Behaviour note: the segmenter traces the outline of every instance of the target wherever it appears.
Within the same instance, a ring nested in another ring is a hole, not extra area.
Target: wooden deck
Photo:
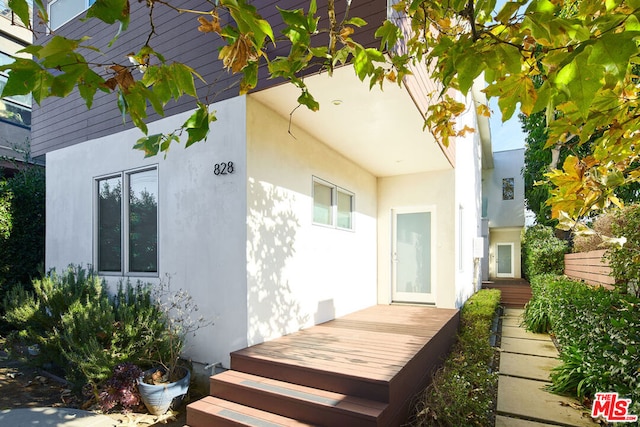
[[[483,282],[482,288],[487,289],[497,289],[501,290],[501,304],[506,307],[511,308],[523,308],[526,303],[530,300],[532,296],[530,284],[524,279],[492,279],[491,281]]]
[[[345,316],[278,339],[231,353],[231,370],[211,377],[210,396],[187,406],[187,424],[192,427],[219,426],[390,426],[401,425],[408,417],[411,401],[416,393],[426,386],[434,369],[439,365],[455,340],[459,319],[458,310],[433,308],[424,306],[380,305]]]

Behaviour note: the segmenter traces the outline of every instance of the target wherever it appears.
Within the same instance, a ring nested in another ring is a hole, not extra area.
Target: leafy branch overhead
[[[178,62],[169,62],[152,47],[155,33],[153,17],[157,10],[169,8],[178,14],[193,13],[193,30],[208,34],[219,42],[218,58],[229,72],[240,74],[239,94],[247,93],[258,85],[258,68],[263,66],[271,77],[283,78],[300,88],[298,102],[313,110],[321,108],[302,78],[305,72],[323,70],[329,73],[337,66],[351,64],[358,78],[373,87],[388,81],[400,84],[415,67],[425,67],[438,87],[424,124],[444,144],[468,130],[457,130],[456,117],[464,111],[455,92],[466,95],[477,80],[484,80],[486,96],[496,98],[503,120],[507,120],[517,111],[526,115],[546,110],[548,147],[567,147],[575,153],[565,159],[562,168],[550,172],[552,216],[565,228],[575,227],[580,218],[621,203],[614,194],[616,187],[640,180],[636,141],[640,126],[637,67],[640,30],[640,0],[511,0],[495,11],[496,1],[472,0],[403,0],[394,2],[388,19],[374,30],[381,45],[375,49],[356,42],[354,36],[368,26],[367,21],[351,15],[351,2],[326,1],[320,9],[314,0],[304,9],[276,8],[284,27],[278,35],[264,16],[272,16],[276,11],[259,9],[244,0],[222,0],[211,2],[208,10],[191,10],[163,0],[146,1],[150,31],[137,52],[108,64],[89,63],[84,53],[97,51],[86,38],[68,39],[55,34],[44,44],[25,48],[34,60],[18,59],[0,70],[11,70],[3,95],[32,94],[37,103],[50,96],[67,96],[76,87],[90,109],[97,91],[113,93],[124,119],[128,118],[146,135],[135,145],[150,155],[165,151],[185,133],[188,145],[206,138],[216,113],[210,111],[208,99],[200,99],[195,83],[200,77],[198,71]],[[178,129],[170,135],[147,135],[147,106],[162,116],[168,101],[186,96],[194,98],[196,112]],[[97,0],[85,15],[117,26],[111,46],[131,23],[128,0]],[[30,28],[27,0],[10,0],[9,5],[20,19]],[[48,23],[47,9],[41,0],[35,0],[36,22]],[[268,53],[274,45],[289,47],[287,56],[272,57]],[[578,147],[589,142],[590,154],[581,156]]]

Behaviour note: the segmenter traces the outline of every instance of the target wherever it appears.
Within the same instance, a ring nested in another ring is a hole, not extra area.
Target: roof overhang
[[[452,167],[442,150],[429,132],[423,130],[424,120],[406,88],[386,81],[383,91],[377,85],[370,90],[367,82],[361,82],[356,76],[352,66],[337,68],[331,77],[324,73],[305,77],[304,81],[310,92],[320,104],[320,111],[313,112],[303,106],[296,108],[300,90],[291,84],[284,84],[259,91],[248,95],[291,121],[294,137],[296,128],[300,128],[378,177],[392,176],[448,169]]]

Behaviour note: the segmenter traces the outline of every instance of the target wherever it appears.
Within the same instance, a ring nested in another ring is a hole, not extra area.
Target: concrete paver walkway
[[[587,412],[577,409],[579,403],[573,399],[549,393],[543,389],[550,381],[549,375],[552,368],[559,363],[557,350],[548,335],[530,333],[520,326],[523,310],[506,308],[502,324],[501,350],[499,373],[496,427],[535,427],[550,426],[593,427],[597,425]]]
[[[97,414],[91,412],[68,408],[20,408],[0,411],[0,425],[4,426],[25,427],[29,426],[40,427],[48,426],[63,427],[113,427],[117,425],[116,421],[106,416]]]

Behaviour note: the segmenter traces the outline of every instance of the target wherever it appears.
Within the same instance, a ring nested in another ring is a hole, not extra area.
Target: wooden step
[[[261,427],[311,427],[312,425],[288,418],[210,396],[192,403],[187,406],[187,418],[186,422],[189,427],[236,427],[240,426]]]
[[[358,366],[352,364],[351,371],[331,362],[315,362],[311,365],[304,360],[292,360],[280,353],[265,352],[263,348],[257,350],[256,346],[231,353],[231,370],[255,375],[281,381],[362,398],[384,402],[389,402],[389,381],[372,372],[360,372]]]
[[[229,371],[210,377],[211,395],[226,400],[258,409],[272,412],[282,416],[318,425],[333,426],[374,427],[380,425],[383,414],[388,405],[384,403],[271,379],[236,371]]]

